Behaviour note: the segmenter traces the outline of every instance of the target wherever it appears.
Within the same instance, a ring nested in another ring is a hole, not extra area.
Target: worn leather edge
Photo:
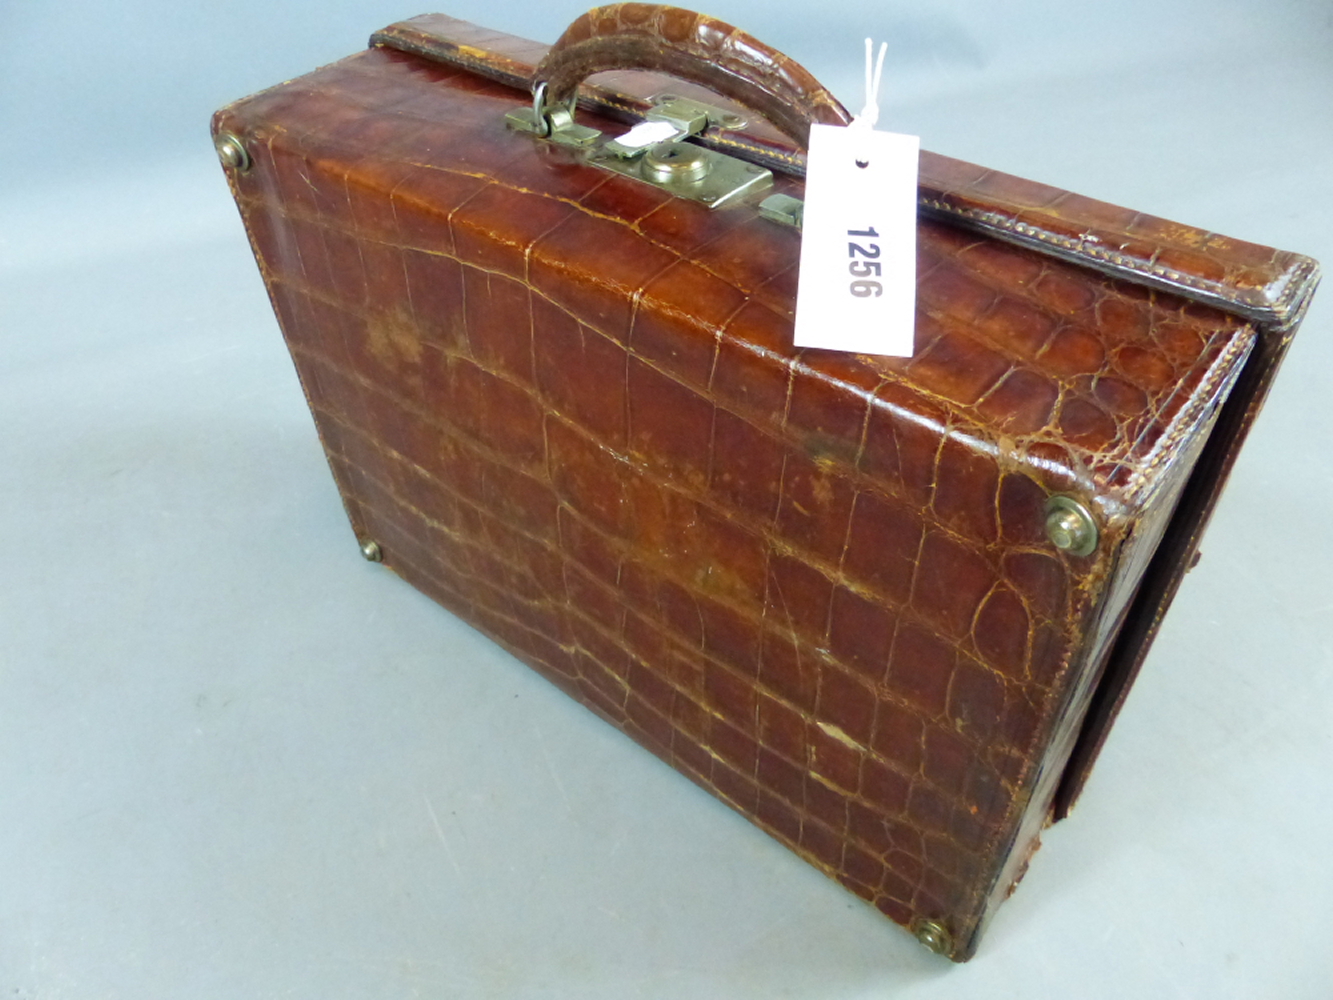
[[[288,331],[283,328],[282,311],[274,292],[275,284],[272,271],[243,207],[243,200],[236,171],[224,170],[225,179],[241,219],[243,230],[260,274],[269,305],[283,335],[284,342],[289,342]],[[366,534],[362,517],[348,502],[347,496],[339,489],[339,498],[358,544],[365,538]],[[232,109],[249,101],[248,97],[230,103],[217,110],[210,119],[210,135],[216,137]],[[314,424],[324,457],[335,482],[337,471],[329,457],[333,453],[320,421],[314,420]],[[293,364],[307,409],[313,415],[315,411],[314,399],[299,369]]]
[[[1039,843],[1042,826],[1061,817],[1054,811],[1079,747],[1088,741],[1088,725],[1093,708],[1104,701],[1107,682],[1119,679],[1112,672],[1127,624],[1140,613],[1145,591],[1136,581],[1160,565],[1166,542],[1177,526],[1176,515],[1195,474],[1196,464],[1235,393],[1244,370],[1236,362],[1253,357],[1263,339],[1249,326],[1238,328],[1229,346],[1213,360],[1205,379],[1194,393],[1195,404],[1178,415],[1157,466],[1174,461],[1181,472],[1162,471],[1152,477],[1158,494],[1151,509],[1162,512],[1155,523],[1150,519],[1128,518],[1107,527],[1102,544],[1112,553],[1099,604],[1099,617],[1085,630],[1085,642],[1071,662],[1084,664],[1082,671],[1066,676],[1062,700],[1040,742],[1046,751],[1033,759],[1025,784],[1032,796],[1012,828],[1012,834],[981,909],[970,940],[961,943],[960,953],[971,955],[997,909],[1021,879]],[[1150,509],[1144,497],[1134,505],[1139,510]]]
[[[1260,328],[1257,345],[1232,389],[1178,503],[1177,508],[1122,627],[1086,715],[1078,741],[1071,754],[1053,803],[1053,822],[1067,817],[1082,793],[1113,725],[1143,664],[1179,588],[1198,557],[1201,539],[1240,451],[1265,400],[1320,280],[1317,269],[1284,327]]]
[[[1087,200],[1084,216],[1061,217],[1032,204],[991,196],[972,188],[981,180],[993,187],[1024,189],[1048,206],[1074,197],[1068,193],[922,150],[919,204],[935,216],[1132,282],[1166,290],[1256,322],[1267,330],[1282,331],[1295,327],[1318,280],[1319,266],[1313,259],[1297,254],[1272,250]],[[487,29],[441,14],[426,14],[388,26],[371,36],[370,43],[458,66],[527,93],[536,66],[550,46]],[[742,132],[710,129],[699,141],[796,176],[804,176],[804,156],[782,134],[761,125]],[[582,106],[632,119],[652,106],[647,98],[667,87],[677,91],[682,86],[657,73],[620,73],[612,84],[583,84],[580,100]],[[1269,267],[1250,266],[1251,280],[1222,279],[1158,260],[1202,246],[1221,243],[1268,252],[1274,263]],[[1092,210],[1123,214],[1146,229],[1170,229],[1182,235],[1174,244],[1100,222]]]
[[[1078,741],[1069,758],[1053,804],[1053,821],[1067,817],[1085,786],[1108,735],[1142,667],[1163,620],[1199,550],[1199,544],[1241,448],[1266,397],[1294,334],[1294,328],[1285,333],[1274,332],[1258,338],[1257,346],[1237,380],[1183,492],[1176,511],[1125,620],[1086,715]]]

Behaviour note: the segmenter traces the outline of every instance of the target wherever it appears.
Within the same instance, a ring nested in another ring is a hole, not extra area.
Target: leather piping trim
[[[1102,272],[1115,275],[1128,270],[1140,281],[1222,309],[1279,331],[1294,326],[1318,283],[1320,268],[1316,261],[1307,257],[1297,257],[1296,264],[1280,277],[1283,293],[1267,305],[1253,302],[1248,290],[1236,289],[1108,249],[1090,246],[1083,240],[1056,234],[997,212],[960,207],[939,199],[923,196],[918,203],[935,214],[964,221],[973,229],[987,232],[1019,245],[1034,246],[1052,256],[1091,266]]]
[[[397,24],[373,33],[369,42],[371,48],[389,48],[436,62],[457,66],[499,83],[519,89],[526,89],[529,83],[528,77],[504,68],[501,58],[481,49],[451,43],[446,39],[436,36],[436,43],[432,45],[423,44],[404,34],[394,30]]]

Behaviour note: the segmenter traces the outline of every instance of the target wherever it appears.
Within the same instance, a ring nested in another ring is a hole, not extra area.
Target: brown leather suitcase
[[[1044,824],[1068,812],[1191,559],[1216,498],[1318,280],[1314,261],[1154,218],[926,152],[921,155],[916,355],[902,360],[792,348],[803,139],[811,122],[847,122],[843,107],[800,67],[726,24],[674,9],[627,3],[585,14],[552,49],[435,14],[379,31],[368,50],[223,109],[214,118],[215,140],[361,548],[945,955],[970,958],[988,918],[1021,876]],[[690,138],[634,159],[606,144],[646,116],[669,122]],[[680,174],[672,158],[708,162],[704,179]]]

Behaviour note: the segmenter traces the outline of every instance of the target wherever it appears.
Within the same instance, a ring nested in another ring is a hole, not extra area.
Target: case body
[[[505,127],[546,47],[433,14],[385,29],[369,50],[221,110],[213,127],[243,140],[250,163],[229,178],[357,538],[376,543],[386,565],[899,923],[938,935],[951,958],[970,957],[986,920],[1020,876],[1044,823],[1068,810],[1189,561],[1214,501],[1316,280],[1314,262],[1143,216],[923,152],[916,355],[902,361],[791,348],[799,232],[761,217],[752,203],[717,211],[586,163],[579,152]],[[625,71],[584,85],[579,121],[615,136],[658,94],[700,92],[651,73]],[[745,128],[703,139],[779,168],[774,190],[800,197],[800,148],[752,116]],[[1055,494],[1077,497],[1099,522],[1098,546],[1086,557],[1062,552],[1047,538],[1046,503]]]

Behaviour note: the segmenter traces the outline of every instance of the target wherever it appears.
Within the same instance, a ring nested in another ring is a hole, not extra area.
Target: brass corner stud
[[[929,950],[940,955],[949,955],[953,949],[953,942],[950,933],[941,923],[932,920],[920,919],[913,924],[912,930],[918,941]]]
[[[1099,536],[1096,520],[1088,509],[1079,501],[1069,496],[1055,495],[1048,499],[1045,509],[1045,523],[1047,536],[1055,547],[1073,556],[1088,556],[1097,548]]]
[[[249,169],[251,162],[249,155],[241,139],[232,132],[219,132],[214,138],[214,146],[220,161],[225,169],[243,172]]]
[[[383,562],[383,553],[381,548],[378,543],[373,540],[365,540],[360,545],[360,550],[363,556],[367,561],[374,562]]]

